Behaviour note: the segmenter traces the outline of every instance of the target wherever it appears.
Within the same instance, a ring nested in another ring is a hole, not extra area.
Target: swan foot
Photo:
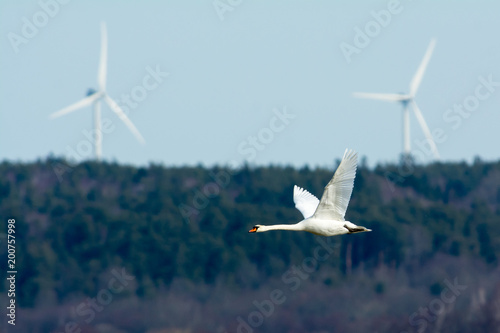
[[[344,224],[344,226],[349,232],[350,233],[354,233],[368,231],[372,231],[368,229],[367,229],[364,227],[356,227],[352,228],[350,227],[346,224]]]

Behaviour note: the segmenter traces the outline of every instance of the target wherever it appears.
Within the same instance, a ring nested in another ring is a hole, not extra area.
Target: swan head
[[[261,232],[258,230],[258,229],[263,226],[261,225],[255,225],[250,231],[249,229],[249,233]]]

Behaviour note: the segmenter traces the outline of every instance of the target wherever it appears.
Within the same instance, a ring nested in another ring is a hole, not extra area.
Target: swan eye
[[[249,229],[249,233],[252,233],[257,232],[258,227],[254,226],[250,231]]]

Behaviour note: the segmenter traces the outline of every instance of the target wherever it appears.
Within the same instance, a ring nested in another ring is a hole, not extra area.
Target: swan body
[[[352,192],[357,165],[357,153],[351,150],[346,149],[342,160],[334,175],[330,181],[326,186],[321,201],[316,197],[307,191],[295,185],[294,188],[294,202],[296,207],[304,217],[305,219],[295,224],[287,224],[264,226],[266,225],[256,225],[248,232],[264,232],[272,230],[283,230],[304,231],[323,236],[332,236],[352,233],[372,231],[362,226],[358,226],[344,219],[345,214]]]

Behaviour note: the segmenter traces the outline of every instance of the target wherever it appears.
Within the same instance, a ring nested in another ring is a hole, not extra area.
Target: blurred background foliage
[[[290,289],[281,276],[295,265],[300,266],[318,244],[316,236],[307,233],[281,231],[258,234],[247,233],[254,224],[296,223],[302,217],[294,207],[292,196],[294,183],[319,197],[333,170],[279,166],[257,167],[245,165],[235,171],[225,167],[168,167],[152,164],[146,168],[90,162],[73,165],[62,159],[50,158],[32,163],[3,162],[0,166],[0,208],[2,219],[16,218],[18,304],[24,314],[23,325],[32,330],[41,327],[53,332],[75,316],[69,309],[107,286],[111,269],[124,267],[135,279],[133,284],[114,297],[117,301],[88,325],[81,324],[85,331],[99,331],[96,325],[106,323],[129,332],[163,328],[183,328],[195,332],[237,330],[236,316],[244,317],[253,309],[252,300],[266,298],[274,288]],[[478,159],[472,163],[437,163],[406,168],[396,165],[380,165],[370,170],[362,163],[358,170],[351,202],[345,218],[374,231],[329,239],[336,251],[304,281],[299,291],[288,294],[288,300],[279,310],[279,315],[268,318],[258,331],[369,330],[416,332],[418,327],[409,325],[408,316],[442,292],[444,279],[452,280],[457,277],[469,286],[461,301],[447,316],[445,321],[451,323],[440,331],[451,332],[458,322],[461,328],[494,327],[500,324],[500,291],[498,261],[500,254],[500,162],[484,162]],[[7,284],[2,283],[0,292],[5,295]],[[189,313],[171,308],[182,309],[184,304]],[[138,314],[148,314],[149,322]],[[428,325],[444,325],[438,321]]]

